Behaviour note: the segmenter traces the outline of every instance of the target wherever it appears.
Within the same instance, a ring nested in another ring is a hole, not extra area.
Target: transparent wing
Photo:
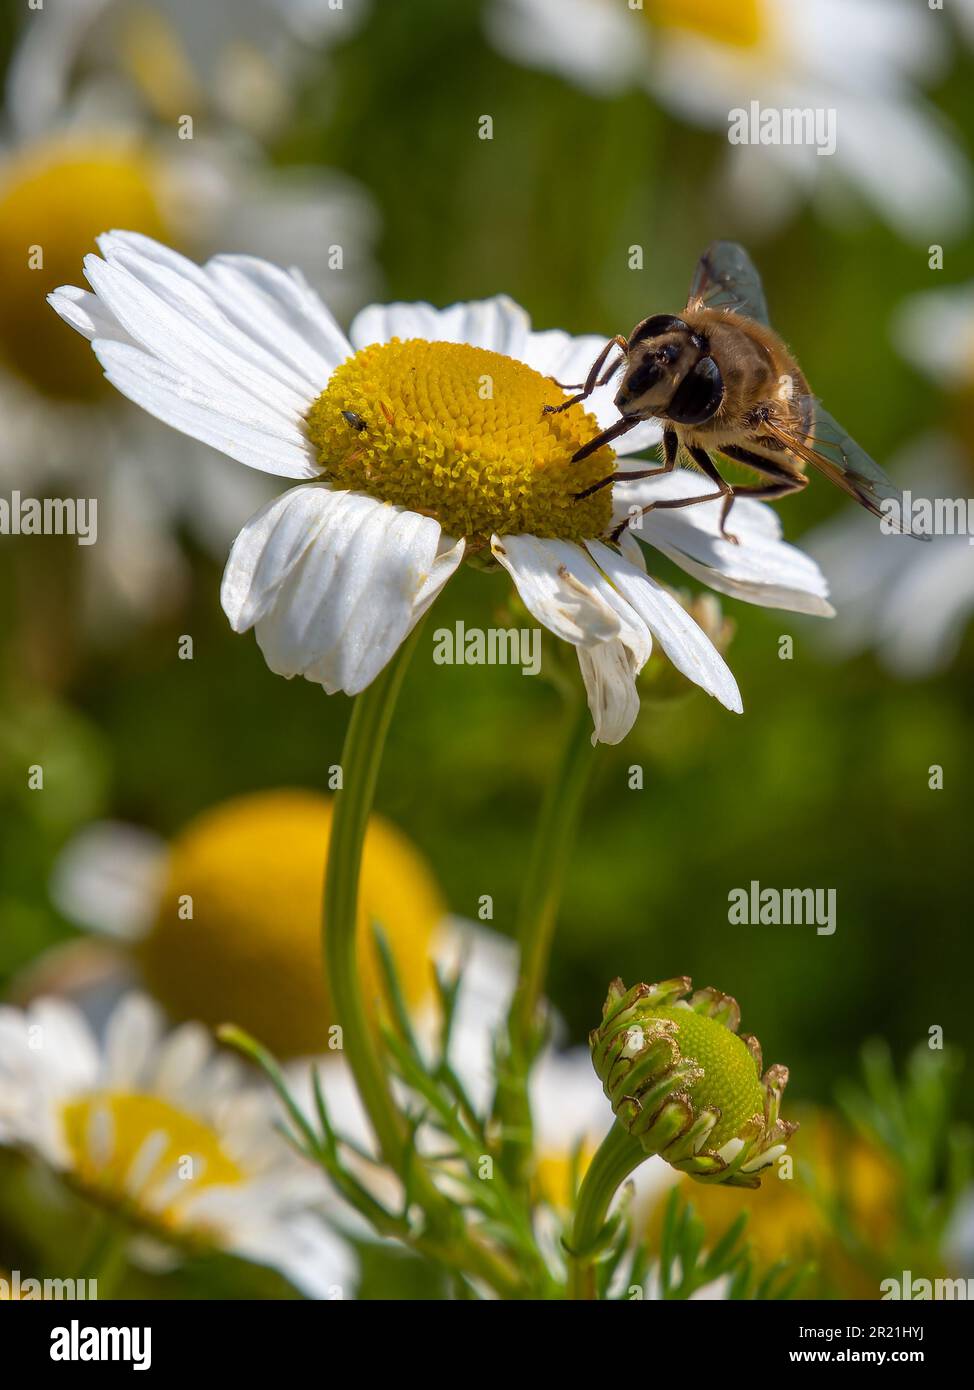
[[[807,417],[813,421],[811,438],[807,443],[770,421],[764,427],[798,456],[816,468],[873,514],[884,519],[896,531],[929,541],[929,536],[910,529],[904,520],[905,506],[903,495],[878,464],[855,442],[835,419],[812,397],[804,397],[801,402]]]
[[[735,242],[715,241],[705,251],[697,264],[688,300],[688,306],[736,312],[769,326],[768,310],[759,274],[744,248]]]

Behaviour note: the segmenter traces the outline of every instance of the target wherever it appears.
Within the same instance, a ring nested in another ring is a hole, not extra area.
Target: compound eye
[[[710,356],[701,358],[683,380],[673,396],[666,411],[666,417],[676,423],[688,425],[700,424],[714,415],[719,407],[724,393],[722,377],[715,360]]]

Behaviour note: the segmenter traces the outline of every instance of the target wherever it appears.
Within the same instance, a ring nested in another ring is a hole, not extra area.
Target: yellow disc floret
[[[95,237],[110,226],[125,226],[163,240],[169,238],[157,197],[157,170],[137,145],[111,137],[100,143],[64,137],[30,144],[0,164],[0,362],[42,392],[61,398],[84,398],[101,389],[102,372],[88,345],[77,335],[67,334],[44,300],[47,294],[62,284],[75,283],[83,256],[96,250]]]
[[[277,790],[235,798],[201,815],[172,841],[166,877],[154,925],[137,949],[148,986],[175,1019],[198,1019],[210,1025],[235,1022],[283,1057],[326,1051],[332,1017],[321,966],[321,902],[332,809],[327,797],[298,790]],[[431,872],[405,836],[392,825],[373,815],[366,835],[359,895],[359,946],[366,1004],[373,1009],[381,992],[372,927],[378,923],[390,944],[407,1004],[419,1006],[432,988],[430,949],[433,932],[446,911]]]
[[[135,1092],[97,1092],[68,1101],[60,1114],[64,1138],[70,1157],[70,1176],[79,1186],[108,1204],[126,1206],[168,1228],[178,1227],[185,1202],[205,1188],[238,1183],[245,1177],[242,1169],[225,1153],[217,1133],[202,1120],[158,1096]]]
[[[741,1040],[722,1023],[684,1007],[664,1007],[654,1008],[651,1016],[672,1020],[676,1025],[680,1054],[684,1060],[696,1062],[704,1074],[687,1087],[696,1111],[713,1106],[720,1108],[721,1117],[707,1142],[715,1149],[736,1136],[747,1121],[764,1112],[764,1096],[755,1059]]]
[[[332,486],[361,492],[436,518],[451,537],[485,538],[493,534],[524,534],[578,541],[605,532],[611,517],[610,487],[579,501],[576,494],[613,473],[615,453],[606,446],[579,464],[571,463],[572,454],[600,431],[595,417],[578,406],[557,414],[544,414],[543,406],[559,404],[565,396],[552,381],[526,365],[496,352],[463,344],[395,339],[386,344],[369,346],[341,365],[309,412],[306,428]]]
[[[764,0],[734,0],[733,4],[725,0],[649,0],[644,13],[664,28],[688,31],[717,43],[739,48],[756,48],[766,35],[767,17]]]

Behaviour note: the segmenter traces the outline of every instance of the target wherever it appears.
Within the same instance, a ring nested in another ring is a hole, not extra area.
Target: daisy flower
[[[40,1158],[82,1197],[124,1220],[135,1234],[174,1250],[226,1250],[277,1268],[310,1292],[327,1296],[330,1287],[347,1282],[355,1267],[345,1246],[308,1215],[309,1189],[304,1169],[272,1127],[276,1112],[268,1093],[246,1081],[237,1060],[216,1050],[202,1025],[187,1023],[166,1036],[159,1011],[143,995],[129,994],[114,1009],[100,1043],[76,1006],[54,998],[39,999],[25,1011],[0,1007],[0,1143]]]
[[[939,75],[946,47],[936,14],[902,0],[696,0],[647,0],[635,7],[624,0],[492,0],[486,13],[488,30],[495,43],[511,60],[557,71],[591,92],[603,96],[641,85],[681,120],[727,133],[730,111],[750,109],[753,100],[763,109],[820,108],[836,111],[835,157],[820,158],[815,145],[730,145],[723,196],[753,221],[773,221],[789,210],[796,197],[821,188],[825,208],[836,190],[828,183],[837,172],[904,235],[943,234],[965,221],[969,210],[966,167],[960,149],[919,95],[918,84]]]
[[[67,843],[55,865],[51,893],[58,908],[73,922],[120,942],[143,983],[174,1020],[198,1020],[214,1026],[231,1020],[283,1058],[327,1052],[332,1015],[321,970],[322,857],[327,852],[333,807],[331,798],[306,790],[281,788],[230,798],[198,814],[167,842],[140,827],[112,822],[93,822]],[[366,835],[359,904],[363,991],[370,1006],[381,992],[372,930],[378,922],[392,952],[405,1002],[420,1015],[433,1005],[433,961],[449,934],[446,907],[430,867],[401,830],[380,816],[372,815]],[[41,962],[40,979],[70,978],[70,971]],[[192,933],[188,935],[179,904],[192,901]],[[72,957],[76,942],[54,952]]]
[[[292,113],[300,76],[317,54],[352,34],[369,7],[369,0],[344,0],[338,7],[330,0],[142,0],[49,0],[27,14],[8,76],[8,91],[27,131],[47,122],[71,100],[80,82],[157,118],[174,122],[187,113],[203,114],[266,138]]]
[[[859,525],[860,517],[840,516],[809,533],[805,542],[828,574],[839,605],[840,618],[822,644],[840,659],[873,648],[888,671],[904,679],[919,679],[948,669],[957,653],[974,609],[974,552],[968,532],[933,536],[930,544],[919,545],[910,537],[878,533],[874,527]],[[970,463],[956,441],[946,434],[932,433],[912,442],[892,463],[891,475],[906,480],[914,502],[956,499],[968,517],[974,516],[970,482]]]
[[[200,252],[219,246],[259,254],[283,236],[285,256],[303,260],[312,279],[351,312],[371,289],[375,216],[369,199],[353,181],[325,170],[270,168],[255,146],[219,136],[186,140],[83,98],[40,121],[24,106],[21,84],[13,84],[0,131],[0,384],[0,488],[33,497],[49,493],[98,499],[98,541],[80,554],[85,616],[101,635],[115,635],[123,621],[153,616],[177,599],[188,574],[177,537],[183,529],[221,559],[244,518],[271,495],[266,481],[235,468],[197,445],[174,450],[172,435],[110,397],[89,353],[54,326],[42,296],[70,276],[108,217]]]
[[[51,295],[52,306],[89,340],[110,382],[149,413],[252,468],[300,481],[251,517],[232,547],[222,586],[222,603],[235,632],[253,629],[270,669],[355,695],[377,676],[466,556],[505,568],[531,614],[577,650],[598,740],[619,742],[639,713],[635,681],[656,640],[677,668],[733,711],[742,709],[736,682],[719,654],[671,593],[648,574],[640,547],[629,533],[616,548],[602,539],[648,497],[646,482],[606,487],[581,500],[578,494],[615,471],[615,454],[605,446],[578,465],[569,461],[576,450],[617,417],[609,386],[569,411],[546,415],[542,407],[565,399],[556,383],[582,380],[604,340],[532,330],[526,312],[504,297],[437,310],[425,303],[367,307],[353,320],[348,339],[302,276],[252,258],[218,256],[201,267],[143,235],[113,231],[98,240],[103,257],[88,256],[84,270],[94,293],[68,286]],[[823,576],[807,558],[783,543],[771,513],[742,501],[734,515],[741,545],[720,541],[713,507],[651,515],[641,534],[718,589],[756,602],[827,613]],[[621,451],[642,449],[660,437],[654,421],[627,434]],[[694,482],[681,473],[664,480],[651,495],[660,498]]]

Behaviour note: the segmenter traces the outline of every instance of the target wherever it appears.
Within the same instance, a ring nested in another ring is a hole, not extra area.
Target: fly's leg
[[[543,414],[559,413],[589,397],[597,387],[605,385],[625,359],[628,342],[623,336],[617,335],[608,341],[595,360],[584,383],[579,385],[578,393],[555,406],[547,405],[543,406]],[[620,348],[622,355],[599,377],[603,367],[614,346]],[[563,385],[555,380],[556,385]],[[563,389],[573,389],[572,386]]]
[[[678,452],[678,439],[674,430],[665,430],[663,436],[664,463],[660,466],[642,470],[616,472],[575,495],[575,500],[583,500],[605,487],[618,481],[634,481],[671,472],[675,466]]]
[[[740,446],[726,446],[720,451],[734,461],[742,463],[762,473],[771,480],[767,483],[738,485],[734,486],[730,497],[725,500],[721,515],[721,529],[723,533],[730,509],[736,496],[748,496],[755,499],[772,500],[803,490],[808,484],[808,477],[796,469],[776,465],[764,457]]]
[[[725,498],[725,510],[722,516],[721,534],[726,539],[736,544],[739,539],[724,530],[723,523],[730,505],[733,501],[734,488],[722,478],[706,450],[695,446],[688,446],[688,452],[701,471],[718,487],[716,492],[692,497],[675,499],[665,499],[651,503],[641,509],[636,518],[627,518],[610,532],[610,539],[615,543],[629,526],[652,510],[677,509],[721,498]]]

